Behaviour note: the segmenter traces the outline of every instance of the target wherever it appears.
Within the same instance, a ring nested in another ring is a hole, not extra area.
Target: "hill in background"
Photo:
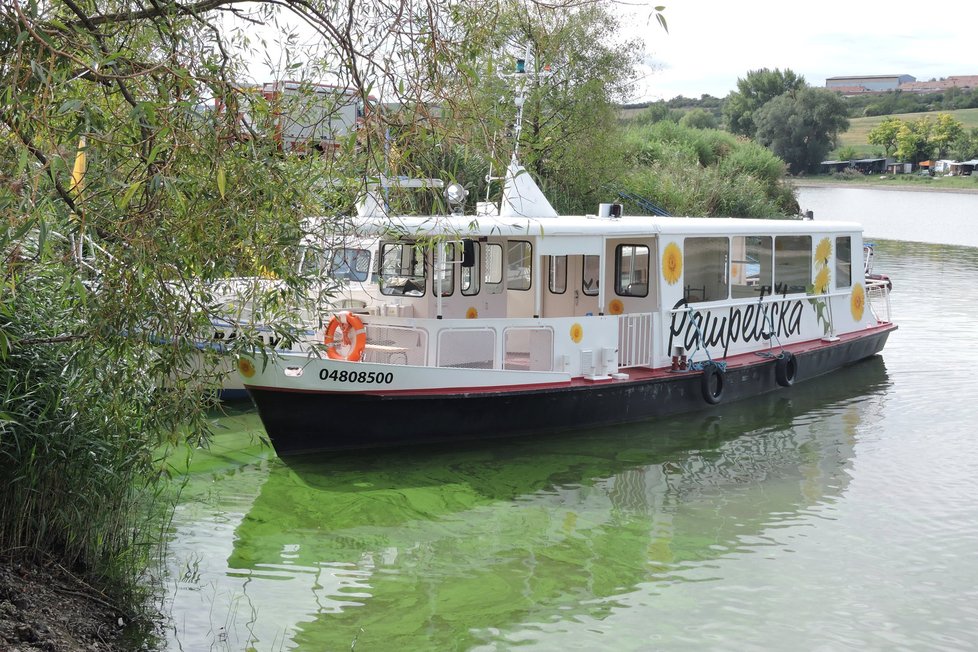
[[[840,135],[836,151],[844,147],[851,146],[863,157],[871,157],[878,148],[868,143],[867,138],[869,132],[887,118],[896,118],[907,122],[911,122],[925,116],[934,116],[938,113],[948,113],[955,119],[961,122],[967,131],[978,127],[978,108],[945,111],[908,113],[856,118],[851,118],[849,130]]]

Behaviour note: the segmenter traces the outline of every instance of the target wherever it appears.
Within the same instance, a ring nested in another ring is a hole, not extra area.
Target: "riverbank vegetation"
[[[644,105],[625,105],[618,115],[626,122],[684,121],[690,115],[707,113],[717,120],[719,128],[757,140],[786,161],[792,174],[818,174],[821,159],[846,160],[895,156],[900,160],[914,163],[932,158],[948,157],[958,160],[978,159],[978,90],[949,89],[940,93],[912,94],[895,91],[867,96],[845,97],[824,89],[812,88],[791,70],[752,70],[738,80],[738,90],[721,99],[706,95],[698,99],[680,97]],[[878,131],[888,125],[896,125],[889,137],[878,137]],[[759,130],[758,121],[763,117],[765,129]],[[898,144],[897,133],[901,128],[905,131]],[[917,181],[906,179],[907,185],[917,185]]]
[[[808,176],[793,181],[793,185],[802,186],[862,187],[930,191],[963,192],[971,193],[978,192],[978,175],[960,176],[934,176],[915,174],[899,174],[870,175],[840,173],[829,175]]]
[[[265,325],[284,338],[295,337],[295,307],[321,308],[309,291],[317,279],[295,272],[295,255],[309,216],[341,217],[340,209],[385,168],[382,115],[374,112],[336,156],[285,155],[271,130],[263,133],[258,125],[274,123],[274,107],[244,81],[252,58],[245,25],[276,23],[282,11],[327,36],[316,54],[296,34],[281,30],[283,66],[291,77],[331,74],[363,100],[385,82],[387,100],[415,107],[436,87],[431,60],[453,67],[462,57],[457,49],[440,54],[407,23],[422,17],[401,6],[360,3],[309,13],[305,3],[258,2],[240,10],[230,2],[172,3],[135,11],[128,2],[7,3],[0,6],[0,282],[0,544],[1,562],[63,568],[93,588],[92,594],[129,615],[141,612],[158,579],[154,564],[167,523],[166,475],[157,458],[169,444],[206,442],[221,356],[207,345],[213,319],[237,315],[220,293],[229,278],[273,279],[242,299],[258,310]],[[257,325],[241,322],[231,352],[261,348]],[[365,46],[382,44],[401,54],[396,70],[386,56]],[[242,21],[237,27],[222,26],[222,17]],[[448,9],[430,3],[431,18]]]
[[[628,164],[620,183],[627,192],[650,200],[676,215],[699,215],[749,217],[772,217],[797,215],[798,207],[792,189],[784,184],[785,163],[764,147],[719,130],[688,127],[666,120],[649,124],[637,124],[627,127],[623,133],[623,159]],[[634,212],[642,212],[641,207],[633,204]]]
[[[723,127],[732,133],[755,141],[764,146],[786,164],[788,172],[794,175],[815,172],[820,162],[831,149],[838,135],[848,127],[847,111],[843,100],[836,93],[823,89],[810,87],[803,78],[789,69],[765,69],[751,71],[737,81],[738,90],[729,95],[722,104]],[[681,110],[664,103],[655,103],[643,113],[634,114],[630,120],[640,123],[657,122],[682,122],[692,115],[705,114],[715,117],[715,114],[695,105],[687,105]],[[712,98],[703,96],[703,106],[713,105]]]
[[[214,353],[196,348],[214,316],[225,315],[213,282],[239,275],[277,274],[279,298],[299,293],[303,284],[287,266],[284,244],[296,236],[303,215],[319,209],[314,188],[326,175],[321,160],[277,158],[270,146],[237,138],[237,113],[201,111],[220,97],[224,107],[235,106],[234,67],[217,46],[209,23],[193,13],[157,10],[132,13],[127,3],[100,3],[98,7],[57,2],[0,7],[0,369],[0,549],[5,565],[60,569],[93,589],[87,594],[148,629],[147,594],[154,589],[155,563],[169,508],[163,496],[165,475],[157,460],[161,448],[178,441],[200,442],[205,438],[216,385]],[[255,334],[242,331],[242,343],[255,341]]]

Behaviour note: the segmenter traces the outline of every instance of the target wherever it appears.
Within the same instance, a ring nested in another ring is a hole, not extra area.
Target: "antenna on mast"
[[[514,92],[514,103],[517,108],[516,120],[514,126],[514,135],[515,141],[514,145],[513,156],[517,157],[523,120],[523,110],[531,85],[549,77],[552,73],[549,65],[545,65],[542,70],[536,71],[535,66],[531,66],[532,72],[527,72],[527,63],[531,61],[531,47],[528,43],[525,49],[524,58],[517,59],[514,73],[500,74],[500,77],[510,82]]]
[[[510,73],[497,73],[499,77],[509,83],[514,93],[513,100],[517,110],[515,122],[513,126],[514,142],[512,161],[517,161],[518,152],[523,123],[523,110],[531,85],[551,76],[552,72],[549,64],[544,65],[541,71],[527,72],[527,63],[531,61],[531,45],[527,43],[523,57],[516,60],[515,70]],[[488,184],[495,180],[499,180],[505,177],[493,177],[490,163],[490,171],[486,178],[487,184],[487,200],[489,196],[489,189]]]

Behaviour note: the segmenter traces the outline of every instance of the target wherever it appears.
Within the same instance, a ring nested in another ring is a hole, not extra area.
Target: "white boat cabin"
[[[357,261],[356,282],[373,299],[353,308],[367,327],[363,361],[424,366],[550,371],[595,378],[608,377],[630,367],[667,367],[674,355],[716,359],[791,342],[829,338],[889,320],[887,305],[872,306],[864,285],[862,228],[855,224],[806,221],[622,216],[615,206],[606,215],[545,217],[459,216],[385,218],[360,222],[358,229],[370,244],[361,249],[349,242],[333,255]]]

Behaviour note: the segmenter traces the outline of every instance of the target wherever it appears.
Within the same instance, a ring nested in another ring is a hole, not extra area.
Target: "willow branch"
[[[200,2],[182,5],[178,4],[156,5],[154,7],[142,10],[99,15],[88,18],[87,22],[83,21],[87,28],[99,25],[141,21],[142,20],[159,18],[165,15],[189,16],[223,8],[230,8],[231,5],[251,3],[255,0],[204,0]]]
[[[17,137],[34,157],[41,163],[54,184],[59,197],[67,204],[71,211],[81,216],[82,212],[75,202],[68,189],[66,189],[56,175],[45,154],[36,146],[28,135],[23,133],[9,117],[4,114],[0,114],[0,119]]]

